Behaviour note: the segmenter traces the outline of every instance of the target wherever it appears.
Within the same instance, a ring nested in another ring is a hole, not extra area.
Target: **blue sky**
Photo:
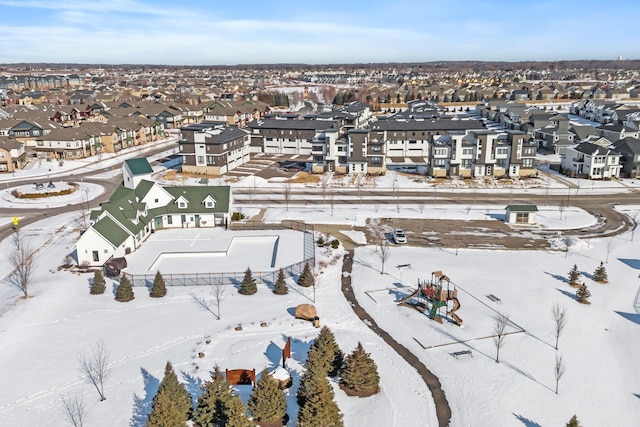
[[[0,0],[0,63],[17,62],[70,62],[111,64],[130,63],[209,65],[264,63],[292,63],[413,62],[459,60],[536,60],[640,58],[640,46],[633,26],[617,25],[616,21],[636,22],[640,14],[640,0],[617,0],[613,8],[600,1],[548,0],[526,1],[481,0],[365,1],[354,0],[294,1],[272,0],[252,1],[176,0]]]

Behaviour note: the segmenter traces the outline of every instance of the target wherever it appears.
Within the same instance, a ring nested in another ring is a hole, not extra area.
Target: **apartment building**
[[[246,130],[232,127],[220,122],[203,122],[181,128],[181,136],[179,142],[179,153],[183,159],[182,172],[210,175],[220,175],[230,171],[250,160],[250,150],[251,134]]]

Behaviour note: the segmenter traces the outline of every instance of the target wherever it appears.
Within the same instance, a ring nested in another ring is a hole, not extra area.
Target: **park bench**
[[[453,357],[454,357],[457,359],[461,356],[465,356],[467,355],[473,357],[472,351],[470,350],[463,350],[465,351],[460,351],[451,353]]]
[[[488,294],[490,295],[487,295],[487,298],[494,302],[501,303],[501,299],[496,296],[492,294]]]

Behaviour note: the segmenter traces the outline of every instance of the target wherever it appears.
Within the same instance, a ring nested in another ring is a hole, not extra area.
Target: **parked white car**
[[[393,232],[393,239],[396,244],[405,244],[407,243],[407,239],[405,233],[403,229],[394,229]]]

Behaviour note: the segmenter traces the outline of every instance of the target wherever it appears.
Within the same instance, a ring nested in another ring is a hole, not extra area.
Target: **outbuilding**
[[[526,224],[531,225],[536,224],[536,213],[538,210],[536,205],[530,204],[526,204],[524,205],[510,205],[506,206],[506,210],[505,221],[511,224]]]

